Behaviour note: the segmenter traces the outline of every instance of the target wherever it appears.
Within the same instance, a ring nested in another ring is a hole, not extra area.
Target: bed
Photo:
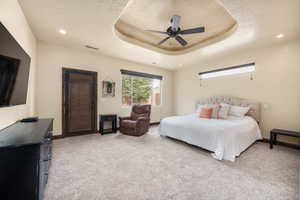
[[[262,138],[259,126],[260,116],[260,103],[248,100],[232,97],[217,96],[219,97],[212,97],[198,103],[203,104],[215,104],[226,103],[231,105],[246,106],[250,107],[250,109],[246,116],[241,118],[230,116],[227,120],[217,119],[209,119],[199,118],[195,112],[189,115],[169,117],[162,120],[160,125],[159,132],[161,136],[165,136],[183,141],[190,144],[195,145],[213,152],[212,155],[215,159],[235,161],[235,158],[238,156],[257,140],[263,139]]]

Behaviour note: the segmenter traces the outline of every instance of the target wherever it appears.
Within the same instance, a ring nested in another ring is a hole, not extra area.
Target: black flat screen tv
[[[28,88],[28,84],[30,65],[31,58],[23,49],[5,27],[1,22],[0,25],[0,107],[4,107],[17,105],[26,104],[27,94]]]

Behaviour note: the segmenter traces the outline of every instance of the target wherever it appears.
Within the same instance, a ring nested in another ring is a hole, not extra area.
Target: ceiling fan
[[[183,39],[180,35],[192,34],[201,33],[205,32],[205,27],[192,28],[192,29],[181,30],[180,25],[180,21],[181,17],[177,15],[174,15],[171,19],[171,26],[164,32],[165,31],[148,30],[146,31],[163,34],[169,35],[167,37],[158,43],[158,45],[160,45],[167,41],[167,40],[171,38],[175,38],[182,46],[186,46],[188,44],[186,40]]]

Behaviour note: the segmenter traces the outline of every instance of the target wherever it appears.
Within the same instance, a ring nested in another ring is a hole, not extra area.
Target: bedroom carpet
[[[53,158],[47,187],[45,195],[45,200],[242,200],[299,200],[300,156],[300,151],[280,146],[276,146],[270,151],[268,144],[259,142],[255,144],[241,155],[235,162],[214,160],[208,151],[171,139],[158,136],[158,127],[152,127],[149,133],[141,137],[133,137],[120,134],[101,135],[97,134],[55,140],[53,146]]]

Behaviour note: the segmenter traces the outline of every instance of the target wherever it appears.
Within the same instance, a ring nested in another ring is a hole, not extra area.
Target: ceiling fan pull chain
[[[250,80],[253,80],[253,73],[250,73]]]

